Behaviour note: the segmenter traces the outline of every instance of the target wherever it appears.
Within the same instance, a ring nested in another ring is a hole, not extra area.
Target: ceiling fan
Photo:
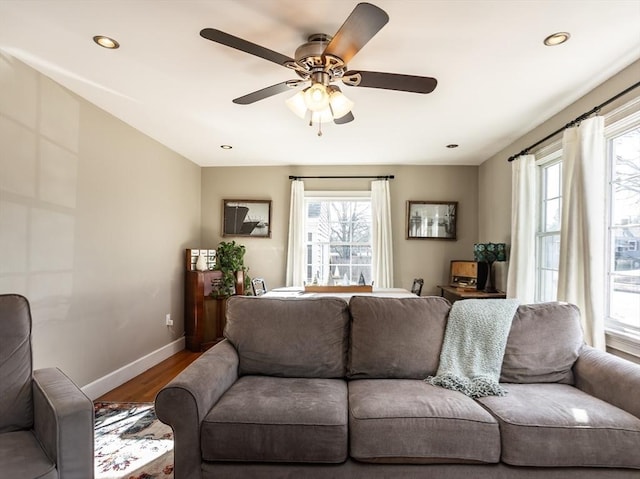
[[[208,28],[201,30],[200,35],[204,38],[256,56],[293,70],[300,78],[286,81],[264,88],[234,99],[233,103],[245,105],[291,90],[308,83],[306,88],[287,100],[287,105],[302,118],[308,118],[310,125],[333,121],[337,124],[345,124],[355,119],[351,111],[354,103],[347,99],[335,82],[341,80],[346,86],[375,88],[420,93],[424,94],[432,92],[437,84],[436,78],[369,71],[348,70],[347,64],[358,52],[389,20],[387,13],[378,7],[368,3],[359,3],[333,37],[320,33],[310,35],[307,41],[295,50],[295,59],[216,29]],[[318,135],[322,134],[320,128]]]

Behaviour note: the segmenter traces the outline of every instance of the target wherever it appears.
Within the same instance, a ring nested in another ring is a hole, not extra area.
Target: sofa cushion
[[[225,335],[238,351],[239,359],[239,375],[256,374],[289,377],[336,378],[345,376],[347,355],[349,318],[347,302],[341,299],[328,297],[316,298],[297,298],[293,299],[235,296],[228,299],[226,319]]]
[[[392,298],[355,296],[350,300],[350,310],[352,318],[350,355],[348,374],[349,378],[390,378],[423,379],[436,373],[450,306],[449,302],[439,297]]]
[[[326,463],[340,463],[346,460],[348,452],[347,386],[345,380],[335,379],[286,378],[258,376],[244,376],[235,383],[205,417],[201,429],[202,458],[207,461],[311,462]]]
[[[22,296],[14,294],[0,295],[0,433],[22,430],[31,428],[33,423],[32,374],[31,329],[31,315],[28,301]]]
[[[48,457],[42,448],[39,442],[31,431],[18,431],[0,434],[0,477],[7,478],[23,478],[56,479],[59,477],[55,465]]]
[[[497,421],[472,399],[458,392],[433,386],[421,380],[384,379],[356,380],[349,382],[349,405],[350,453],[353,458],[363,462],[442,463],[498,463],[500,455],[500,434]]]
[[[562,466],[640,468],[640,455],[638,449],[640,442],[640,419],[616,407],[589,395],[570,385],[558,384],[509,384],[507,397],[486,397],[478,400],[499,420],[502,443],[502,461],[510,465],[554,467]]]
[[[513,320],[506,347],[501,373],[501,382],[518,383],[547,383],[552,382],[573,384],[572,368],[577,359],[583,344],[583,337],[579,310],[575,305],[564,303],[542,303],[538,304],[524,305],[519,307]]]

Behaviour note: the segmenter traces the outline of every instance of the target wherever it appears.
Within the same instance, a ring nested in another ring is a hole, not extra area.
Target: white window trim
[[[636,336],[630,335],[620,331],[610,330],[605,330],[606,345],[613,349],[618,350],[636,357],[640,359],[640,342]]]

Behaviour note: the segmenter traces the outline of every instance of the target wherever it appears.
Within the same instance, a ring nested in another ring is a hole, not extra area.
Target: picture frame
[[[430,201],[407,201],[406,234],[407,239],[427,239],[450,240],[456,240],[456,222],[458,210],[458,202]]]
[[[222,237],[244,237],[267,238],[271,238],[271,200],[245,200],[223,199],[223,214]]]

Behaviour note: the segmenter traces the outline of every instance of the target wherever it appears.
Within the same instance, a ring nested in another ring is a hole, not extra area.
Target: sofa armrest
[[[239,359],[236,350],[227,340],[223,340],[207,351],[160,391],[155,398],[155,411],[159,419],[172,427],[174,434],[175,479],[200,479],[202,475],[201,465],[200,426],[205,416],[224,393],[238,378]]]
[[[608,353],[588,346],[584,346],[574,366],[575,384],[579,389],[620,408],[640,418],[640,365]]]
[[[94,477],[94,409],[92,401],[61,371],[55,367],[33,371],[34,432],[50,459],[55,462],[59,479],[81,479]]]

